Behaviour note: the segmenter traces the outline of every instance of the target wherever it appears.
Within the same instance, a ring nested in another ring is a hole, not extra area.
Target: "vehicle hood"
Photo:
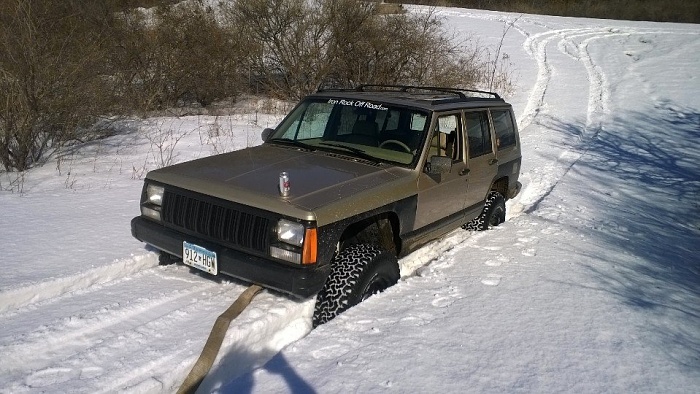
[[[409,170],[385,164],[378,164],[340,154],[317,151],[310,151],[289,147],[264,144],[259,146],[182,163],[149,172],[148,179],[247,205],[275,212],[279,212],[310,219],[309,213],[349,197],[353,200],[372,189],[394,181],[404,172]],[[279,190],[280,172],[288,172],[291,193],[287,197],[281,197]]]

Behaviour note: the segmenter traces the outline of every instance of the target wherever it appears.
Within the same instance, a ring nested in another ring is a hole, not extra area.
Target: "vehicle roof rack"
[[[451,88],[427,86],[397,85],[383,84],[360,84],[353,90],[362,92],[372,90],[376,91],[387,90],[393,90],[403,92],[407,92],[410,90],[416,90],[430,92],[435,92],[452,94],[457,96],[461,99],[466,99],[469,97],[464,93],[477,93],[491,96],[496,99],[502,99],[497,93],[493,92],[479,90],[467,89]]]

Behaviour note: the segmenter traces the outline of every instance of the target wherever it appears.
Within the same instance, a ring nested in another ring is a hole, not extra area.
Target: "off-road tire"
[[[506,210],[505,203],[505,199],[501,193],[493,191],[490,191],[488,195],[483,209],[480,215],[463,226],[464,230],[475,231],[483,231],[496,226],[505,221]]]
[[[372,295],[382,291],[396,283],[400,277],[399,269],[396,256],[390,251],[382,251],[378,246],[363,244],[356,244],[350,246],[338,253],[332,262],[331,272],[324,286],[317,296],[313,318],[313,328],[329,321],[339,314],[364,300]]]

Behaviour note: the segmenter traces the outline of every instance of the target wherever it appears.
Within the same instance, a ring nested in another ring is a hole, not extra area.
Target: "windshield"
[[[383,103],[345,99],[317,99],[303,101],[282,123],[267,141],[271,141],[303,143],[308,148],[342,152],[344,154],[380,162],[385,161],[408,165],[415,162],[427,129],[428,113],[408,108],[390,106]]]

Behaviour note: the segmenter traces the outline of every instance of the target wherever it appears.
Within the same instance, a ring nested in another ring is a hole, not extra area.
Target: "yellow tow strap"
[[[210,370],[217,356],[226,333],[230,324],[250,303],[257,293],[263,289],[258,285],[252,285],[245,290],[227,310],[218,317],[212,329],[204,347],[197,361],[180,387],[177,394],[190,394],[195,392]]]

